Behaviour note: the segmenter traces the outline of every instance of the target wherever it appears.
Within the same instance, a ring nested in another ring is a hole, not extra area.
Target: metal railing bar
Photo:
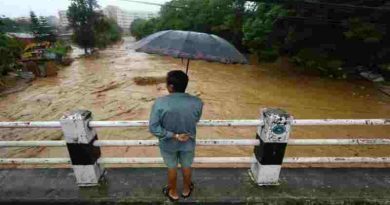
[[[301,120],[293,120],[291,125],[302,126],[327,125],[390,125],[390,119],[303,119]],[[249,126],[249,127],[262,125],[263,122],[260,120],[247,119],[243,120],[201,120],[198,124],[198,126],[217,126],[226,127],[235,126],[233,127],[242,126]],[[0,128],[61,128],[61,125],[59,121],[29,121],[21,122],[0,122]],[[147,120],[142,120],[140,121],[93,121],[89,122],[90,127],[96,128],[113,127],[147,127],[149,123]]]
[[[390,125],[390,119],[304,119],[300,120],[293,120],[292,125],[299,126],[303,126],[322,125]]]
[[[390,163],[390,157],[290,157],[288,158],[284,158],[283,163],[290,164],[304,164],[308,163],[312,164],[319,163],[317,164],[324,163],[386,163]],[[70,158],[9,158],[5,159],[0,157],[0,164],[70,164]],[[253,157],[198,157],[194,159],[194,163],[201,164],[231,164],[229,163],[242,164],[255,163],[256,159]],[[159,157],[149,157],[147,158],[100,158],[97,163],[106,164],[163,164],[163,159]]]
[[[66,142],[64,141],[0,141],[0,147],[64,147],[66,146]]]
[[[288,141],[288,145],[303,146],[310,146],[343,145],[390,145],[390,139],[291,139]],[[256,139],[204,139],[200,140],[197,140],[196,144],[200,146],[256,146],[260,144],[260,141]],[[99,140],[94,142],[94,146],[105,147],[135,146],[156,146],[159,144],[158,140]],[[66,141],[0,141],[0,147],[62,147],[66,146]]]

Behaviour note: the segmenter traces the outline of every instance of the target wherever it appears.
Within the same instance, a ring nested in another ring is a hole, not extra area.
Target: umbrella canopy
[[[225,63],[237,63],[246,64],[247,60],[234,46],[225,40],[215,35],[211,34],[188,31],[172,30],[164,30],[166,31],[161,31],[148,36],[142,39],[135,44],[135,51],[153,54],[165,55],[179,58],[211,61]],[[188,66],[189,60],[187,63],[187,72],[188,70]]]

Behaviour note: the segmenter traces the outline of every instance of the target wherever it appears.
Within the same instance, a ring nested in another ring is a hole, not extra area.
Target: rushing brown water
[[[190,66],[190,81],[188,92],[200,96],[205,103],[203,119],[258,119],[261,108],[274,107],[285,109],[297,119],[334,118],[388,118],[390,114],[390,98],[377,91],[371,83],[363,81],[347,82],[297,74],[289,64],[284,60],[274,64],[248,65],[227,65],[193,60]],[[58,120],[64,112],[76,109],[87,109],[93,112],[95,120],[148,120],[149,110],[155,98],[167,94],[164,84],[141,86],[135,84],[132,78],[148,76],[157,77],[165,76],[167,71],[184,67],[179,59],[137,53],[130,49],[133,41],[128,37],[124,43],[103,51],[96,57],[78,59],[69,67],[63,68],[57,77],[38,79],[24,91],[8,95],[0,98],[0,121],[23,121]],[[390,138],[390,126],[313,126],[311,127],[293,127],[292,138]],[[390,156],[390,149],[385,146],[369,146],[297,147],[289,146],[287,155],[292,156]],[[0,140],[58,140],[62,138],[61,132],[56,130],[34,129],[0,129]],[[0,152],[1,157],[62,157],[67,156],[67,151],[63,148],[2,148]],[[198,128],[198,138],[254,138],[256,128]],[[98,129],[99,139],[154,139],[145,128],[122,128],[118,129]],[[113,157],[154,157],[159,155],[157,147],[132,147],[130,148],[103,148],[103,155]],[[253,148],[247,147],[197,147],[197,156],[250,156]]]

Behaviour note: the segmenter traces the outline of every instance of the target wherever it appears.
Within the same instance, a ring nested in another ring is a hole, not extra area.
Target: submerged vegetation
[[[32,32],[34,36],[36,41],[45,41],[54,42],[57,40],[54,31],[54,27],[50,26],[46,18],[42,16],[38,17],[37,17],[33,11],[30,12],[31,28],[31,32]]]
[[[67,17],[70,23],[70,26],[73,30],[73,42],[80,46],[80,47],[84,48],[85,54],[90,53],[87,51],[96,47],[100,48],[104,48],[122,39],[121,30],[115,20],[109,19],[102,14],[96,11],[99,7],[97,0],[71,0],[71,4],[68,10]]]
[[[164,76],[161,76],[157,77],[134,77],[133,80],[136,84],[137,85],[143,86],[148,85],[154,85],[164,83],[166,82],[166,77]]]
[[[4,24],[2,20],[0,18],[0,72],[0,76],[5,75],[10,71],[11,71],[15,70],[18,66],[17,61],[21,58],[21,54],[23,50],[24,46],[25,45],[21,42],[13,38],[9,37],[3,32],[4,27],[3,29]]]
[[[46,50],[48,50],[48,51],[56,54],[56,55],[61,57],[66,56],[67,53],[70,52],[71,48],[71,46],[67,45],[68,44],[62,41],[58,41],[54,43],[54,46]]]
[[[102,16],[100,16],[97,20],[95,26],[94,25],[94,30],[96,37],[96,46],[99,48],[105,48],[110,45],[119,41],[122,39],[122,33],[121,29],[115,20]]]
[[[10,72],[13,72],[21,78],[32,79],[39,77],[53,76],[57,74],[57,64],[66,65],[70,65],[72,61],[67,54],[72,49],[69,42],[65,40],[59,40],[64,37],[59,36],[59,27],[51,21],[50,23],[48,17],[38,16],[31,10],[28,18],[11,19],[4,17],[0,17],[0,77],[5,75]],[[105,48],[110,45],[119,41],[122,39],[122,31],[116,21],[107,17],[98,11],[99,6],[96,0],[72,0],[67,15],[71,27],[74,32],[72,38],[73,42],[85,49],[86,53],[95,48]],[[0,86],[5,86],[5,83],[0,80]]]

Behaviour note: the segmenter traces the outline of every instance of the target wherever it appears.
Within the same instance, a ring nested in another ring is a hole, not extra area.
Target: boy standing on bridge
[[[166,84],[169,95],[157,99],[154,104],[150,116],[149,129],[152,134],[159,138],[159,145],[161,154],[165,163],[168,168],[168,185],[164,187],[163,192],[171,201],[177,201],[179,198],[176,188],[177,174],[177,166],[180,162],[184,180],[184,189],[181,195],[184,198],[188,198],[191,194],[194,188],[191,178],[191,166],[193,162],[195,151],[196,124],[199,122],[202,114],[203,102],[197,97],[185,93],[188,83],[188,77],[183,71],[175,70],[167,73]]]

